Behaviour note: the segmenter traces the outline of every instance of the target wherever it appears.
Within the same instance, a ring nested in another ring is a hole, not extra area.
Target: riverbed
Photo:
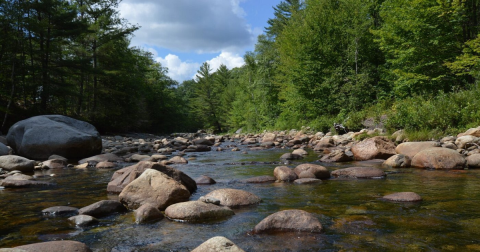
[[[201,185],[190,199],[195,200],[211,191],[222,188],[246,189],[263,199],[259,205],[235,209],[235,215],[226,219],[205,223],[183,223],[164,219],[156,223],[139,225],[134,222],[133,212],[113,215],[102,219],[99,225],[83,229],[71,225],[65,217],[42,216],[41,210],[53,206],[66,205],[80,208],[100,200],[118,198],[106,193],[106,186],[115,170],[75,169],[47,170],[35,173],[40,176],[45,175],[44,180],[55,182],[57,186],[44,188],[12,189],[0,189],[0,247],[10,247],[37,242],[64,239],[84,242],[94,251],[190,251],[213,236],[224,236],[246,251],[453,251],[480,250],[480,211],[480,170],[462,170],[440,171],[410,168],[406,169],[384,169],[387,173],[386,178],[380,179],[347,180],[331,179],[315,185],[299,185],[287,183],[247,184],[240,181],[244,179],[264,175],[272,175],[281,155],[292,150],[285,149],[249,150],[244,146],[237,153],[227,150],[222,152],[190,153],[184,157],[196,157],[187,164],[173,166],[195,179],[201,175],[210,176],[218,182],[213,185]],[[314,214],[321,222],[325,231],[320,234],[290,233],[253,235],[249,233],[257,223],[270,214],[287,209],[301,209]],[[316,152],[310,151],[306,158],[287,165],[292,168],[299,164],[309,162],[323,165],[331,171],[352,166],[370,166],[381,167],[379,162],[319,163]],[[422,196],[423,201],[419,203],[392,203],[379,199],[385,194],[412,190]],[[134,163],[122,163],[123,167]],[[223,142],[223,146],[232,144]]]

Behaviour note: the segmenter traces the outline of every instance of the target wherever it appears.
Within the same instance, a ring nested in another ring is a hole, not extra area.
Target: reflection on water
[[[236,214],[227,220],[208,223],[179,223],[165,219],[157,223],[145,225],[135,225],[132,212],[103,218],[99,225],[83,230],[71,226],[64,217],[41,216],[41,209],[58,205],[82,207],[103,199],[116,199],[116,196],[106,195],[106,186],[113,172],[90,169],[86,171],[73,169],[45,171],[46,175],[54,172],[57,176],[44,179],[57,183],[55,187],[35,189],[0,190],[0,247],[8,247],[42,241],[65,239],[77,240],[85,243],[95,251],[189,251],[211,237],[220,235],[228,238],[246,251],[459,251],[480,249],[480,211],[480,170],[450,171],[434,171],[414,169],[388,169],[389,174],[386,179],[362,180],[328,180],[316,185],[298,185],[281,183],[261,184],[244,184],[239,181],[250,177],[273,174],[276,164],[265,164],[265,162],[277,162],[284,150],[267,150],[263,151],[249,151],[248,155],[240,152],[212,152],[196,154],[196,160],[176,167],[194,178],[205,174],[220,182],[214,185],[202,186],[190,198],[195,200],[211,191],[221,188],[233,188],[246,190],[261,197],[263,202],[256,206],[234,209]],[[320,234],[300,234],[252,235],[248,232],[265,217],[277,211],[296,208],[311,212],[320,220],[326,232]],[[424,202],[412,204],[393,203],[379,200],[383,195],[401,191],[414,191],[424,198]],[[332,170],[343,167],[363,165],[379,165],[374,163],[339,164],[322,164]],[[311,153],[307,159],[296,162],[290,167],[303,162],[315,162],[315,154]],[[251,164],[252,160],[261,164]]]

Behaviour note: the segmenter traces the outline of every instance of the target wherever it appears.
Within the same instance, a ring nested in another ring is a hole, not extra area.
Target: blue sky
[[[132,45],[140,47],[153,53],[156,60],[169,69],[169,76],[180,82],[194,78],[196,72],[203,62],[208,62],[214,70],[221,64],[225,64],[229,69],[243,65],[243,56],[246,51],[252,51],[258,35],[262,34],[269,18],[273,17],[273,7],[279,4],[282,0],[123,0],[119,7],[120,15],[132,24],[137,24],[142,27],[135,32],[135,36],[132,40]]]

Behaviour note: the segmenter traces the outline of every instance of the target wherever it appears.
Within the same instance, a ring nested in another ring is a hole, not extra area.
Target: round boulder
[[[299,232],[318,233],[322,232],[323,229],[321,224],[316,217],[312,214],[302,210],[298,210],[286,210],[275,213],[268,216],[255,226],[253,230],[254,233],[279,232]]]
[[[102,141],[100,135],[94,126],[86,122],[60,115],[44,115],[32,117],[15,123],[9,130],[7,136],[7,140],[10,146],[15,150],[18,155],[28,158],[38,160],[44,160],[55,153],[69,159],[73,159],[87,157],[101,153],[102,147]]]
[[[204,197],[209,198],[207,197],[214,198],[220,200],[220,204],[224,206],[233,207],[237,207],[251,205],[260,203],[261,199],[257,196],[249,192],[242,190],[234,189],[230,189],[219,189],[209,193]]]
[[[320,165],[305,163],[307,164],[301,164],[297,166],[294,170],[295,174],[296,173],[299,177],[301,173],[306,171],[311,173],[318,179],[326,179],[330,178],[330,173],[328,169]]]
[[[382,165],[383,167],[400,168],[405,168],[410,167],[411,163],[411,159],[407,156],[402,154],[398,154],[389,158],[385,161],[384,161]]]
[[[395,193],[384,196],[382,199],[390,201],[407,202],[413,202],[422,201],[422,200],[421,196],[416,193],[412,192],[398,192],[400,193]]]
[[[144,204],[135,211],[135,217],[136,223],[145,223],[160,220],[164,218],[163,214],[155,207],[149,204]]]
[[[196,222],[210,220],[215,220],[224,218],[235,214],[229,207],[224,206],[220,206],[213,204],[200,201],[188,201],[190,202],[185,202],[173,204],[166,208],[165,215],[170,219],[182,221]]]
[[[301,179],[296,179],[294,182],[294,184],[317,184],[322,183],[322,180],[314,178],[299,178]]]
[[[376,137],[368,138],[359,143],[353,145],[351,149],[355,160],[361,161],[375,159],[386,159],[396,154],[395,147],[394,143],[387,138],[378,136]]]
[[[298,178],[297,174],[291,169],[285,166],[279,166],[274,169],[274,176],[277,180],[282,181],[292,181]]]
[[[206,241],[192,251],[193,252],[213,252],[211,251],[220,252],[244,252],[244,251],[227,238],[221,236],[217,236],[210,239]]]
[[[419,152],[426,149],[434,147],[440,147],[440,143],[435,141],[427,141],[423,142],[407,142],[399,144],[395,149],[396,153],[401,154],[407,156],[411,159]]]
[[[331,174],[333,177],[344,178],[381,178],[387,175],[380,169],[373,167],[351,167],[349,168],[339,169],[332,172]]]
[[[419,152],[413,157],[412,162],[413,167],[433,169],[460,169],[464,168],[466,161],[464,157],[456,151],[451,149],[444,148],[438,147],[429,148]]]
[[[471,168],[480,168],[480,154],[474,154],[472,155],[471,155],[466,158],[468,167]]]

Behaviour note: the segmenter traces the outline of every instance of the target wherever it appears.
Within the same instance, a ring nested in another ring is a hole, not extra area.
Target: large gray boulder
[[[69,159],[83,158],[95,155],[100,153],[102,149],[102,141],[100,135],[94,126],[86,122],[60,115],[44,115],[32,117],[15,123],[9,130],[7,136],[8,144],[15,150],[18,155],[37,160],[46,160],[50,155],[57,154]]]

